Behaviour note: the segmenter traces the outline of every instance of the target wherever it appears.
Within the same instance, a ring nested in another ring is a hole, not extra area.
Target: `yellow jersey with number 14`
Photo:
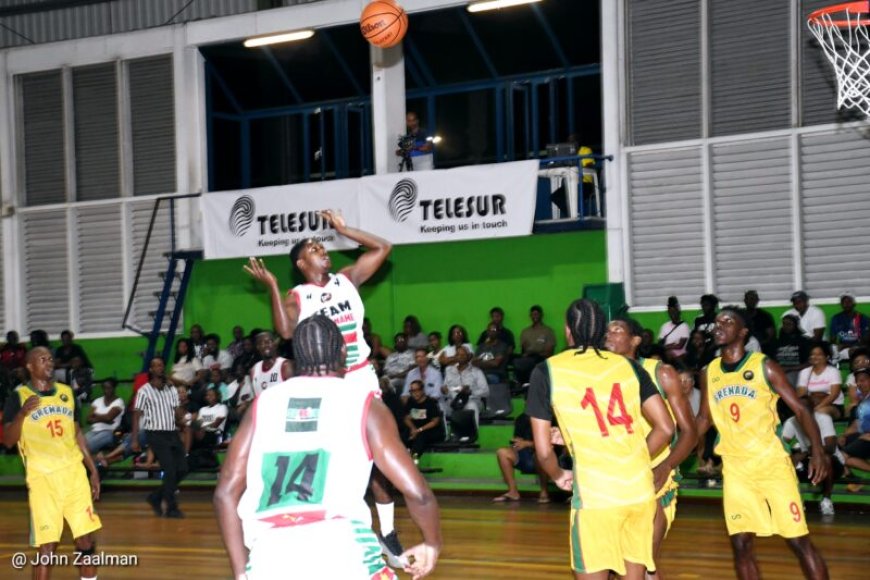
[[[622,356],[607,352],[598,353],[590,349],[583,353],[571,350],[549,358],[548,363],[551,386],[551,403],[566,445],[574,459],[574,509],[596,509],[635,504],[653,500],[655,495],[649,453],[642,427],[641,396],[638,372],[642,372],[635,363]]]
[[[24,420],[18,445],[26,470],[27,477],[43,476],[75,464],[82,465],[83,457],[76,440],[75,400],[73,391],[69,386],[55,382],[53,390],[45,393],[38,392],[28,385],[17,386],[14,396],[18,396],[21,406],[32,396],[39,396],[39,405]]]
[[[724,364],[721,357],[714,359],[707,368],[707,395],[712,419],[719,433],[715,452],[722,456],[747,457],[780,457],[788,456],[779,435],[781,427],[777,411],[778,395],[767,380],[764,368],[767,357],[760,353],[746,353],[741,361],[732,367]]]

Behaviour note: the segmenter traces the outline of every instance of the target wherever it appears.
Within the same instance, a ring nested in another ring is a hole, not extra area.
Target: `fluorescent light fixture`
[[[540,0],[484,0],[486,1],[475,2],[468,5],[467,10],[472,13],[505,8],[526,4],[542,1]]]
[[[248,48],[295,41],[311,38],[315,34],[313,29],[304,30],[253,37],[245,40],[243,45]]]

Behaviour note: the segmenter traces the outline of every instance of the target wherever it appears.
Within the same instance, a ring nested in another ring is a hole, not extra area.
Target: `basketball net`
[[[815,11],[809,15],[807,22],[809,28],[820,44],[826,57],[832,63],[836,75],[838,92],[837,105],[839,109],[855,109],[863,113],[866,118],[870,118],[870,35],[867,30],[870,23],[870,0],[834,5]]]

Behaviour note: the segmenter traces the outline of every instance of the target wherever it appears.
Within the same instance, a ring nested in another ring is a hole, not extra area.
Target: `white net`
[[[808,26],[820,44],[827,58],[833,66],[837,77],[837,87],[838,91],[837,106],[841,109],[853,109],[861,112],[866,118],[870,118],[870,44],[868,2],[855,2],[839,6],[840,10],[833,12],[816,11],[808,18]]]

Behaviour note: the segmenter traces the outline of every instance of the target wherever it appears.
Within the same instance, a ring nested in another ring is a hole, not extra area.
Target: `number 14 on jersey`
[[[632,424],[634,420],[626,411],[621,388],[619,383],[614,383],[610,395],[606,413],[607,424],[606,424],[593,389],[588,387],[581,402],[582,409],[591,408],[595,415],[602,437],[608,437],[610,433],[607,425],[614,426],[622,425],[630,435],[633,433]]]

